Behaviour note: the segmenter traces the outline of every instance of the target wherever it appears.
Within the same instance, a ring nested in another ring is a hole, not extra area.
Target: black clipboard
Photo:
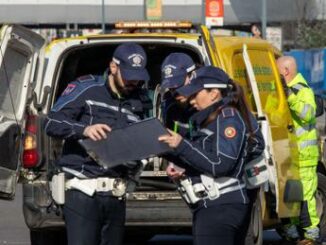
[[[172,149],[165,143],[158,141],[158,137],[165,134],[169,134],[167,130],[157,118],[152,118],[144,120],[132,124],[124,128],[113,130],[109,133],[107,138],[99,141],[94,141],[90,139],[85,139],[79,140],[79,142],[93,159],[102,166],[110,168],[115,167],[128,161],[144,159],[168,152]]]

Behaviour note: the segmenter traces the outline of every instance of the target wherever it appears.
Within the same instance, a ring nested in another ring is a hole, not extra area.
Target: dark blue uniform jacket
[[[238,110],[231,106],[225,105],[215,120],[211,122],[203,128],[201,126],[211,113],[217,109],[224,101],[220,101],[205,109],[196,113],[192,118],[195,128],[192,139],[188,139],[184,138],[180,144],[176,149],[176,153],[183,161],[183,167],[186,167],[186,174],[191,178],[193,183],[198,183],[200,174],[206,174],[216,178],[223,177],[228,177],[237,178],[240,182],[235,184],[243,183],[243,173],[244,165],[248,162],[249,158],[254,158],[262,154],[265,146],[263,137],[256,120],[250,114],[250,119],[253,131],[252,139],[248,142],[248,136],[249,130],[246,126]],[[247,203],[248,201],[245,188],[240,190],[227,193],[222,195],[217,199],[213,201],[209,201],[204,205],[211,205],[215,203]]]
[[[59,167],[63,167],[64,171],[80,177],[91,177],[106,176],[117,177],[124,174],[114,169],[105,169],[96,163],[85,151],[78,142],[78,139],[84,138],[83,133],[86,126],[100,123],[105,124],[114,129],[128,125],[144,118],[146,113],[151,107],[152,103],[143,90],[134,91],[128,98],[119,98],[111,90],[107,82],[106,76],[96,76],[89,75],[78,78],[77,80],[70,83],[52,108],[45,123],[45,128],[46,132],[49,136],[61,138],[65,140],[61,157],[58,162]]]

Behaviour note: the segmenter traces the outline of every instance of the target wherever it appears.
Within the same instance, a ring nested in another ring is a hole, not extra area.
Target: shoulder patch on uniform
[[[222,114],[224,118],[231,117],[233,117],[235,114],[235,112],[233,108],[225,108],[223,109],[222,110]]]
[[[225,136],[228,138],[234,138],[236,136],[237,132],[235,128],[230,126],[228,127],[226,127],[224,131]]]
[[[62,93],[62,97],[63,96],[69,95],[73,90],[74,92],[75,87],[76,89],[76,84],[70,83],[72,84],[68,84],[66,88]]]
[[[76,81],[83,82],[95,81],[95,77],[92,75],[84,75],[86,76],[82,76],[76,79],[78,80]]]

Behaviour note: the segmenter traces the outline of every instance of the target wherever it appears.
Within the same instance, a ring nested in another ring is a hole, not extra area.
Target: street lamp
[[[206,17],[206,0],[202,0],[201,3],[202,1],[201,16],[201,24],[204,25],[205,25]]]
[[[102,9],[101,7],[102,11],[102,32],[104,35],[105,31],[105,0],[102,0]]]
[[[266,35],[267,21],[266,4],[266,0],[262,0],[262,20],[261,18],[262,26],[262,36],[265,40],[266,39]]]

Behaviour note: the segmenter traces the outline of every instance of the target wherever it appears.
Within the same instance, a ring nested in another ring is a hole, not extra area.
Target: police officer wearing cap
[[[58,168],[66,175],[66,182],[65,202],[63,206],[63,210],[69,245],[100,245],[108,244],[113,245],[122,244],[125,219],[125,194],[128,177],[139,170],[139,163],[133,162],[113,168],[105,168],[97,164],[78,143],[78,139],[89,138],[95,141],[109,137],[110,131],[133,123],[143,119],[151,108],[152,103],[141,88],[143,82],[149,80],[149,75],[146,69],[146,54],[140,45],[133,43],[125,43],[120,45],[115,49],[110,67],[111,75],[97,76],[89,75],[81,77],[69,84],[50,112],[45,124],[47,135],[64,140],[62,155],[57,164]]]
[[[174,128],[176,124],[180,127],[181,132],[187,132],[189,129],[188,120],[192,112],[191,108],[187,107],[186,98],[179,95],[176,91],[176,89],[188,83],[191,77],[191,73],[195,70],[196,66],[194,62],[188,54],[182,53],[172,53],[166,57],[161,66],[162,78],[161,86],[162,102],[163,119],[168,128]]]
[[[191,126],[189,123],[189,118],[195,111],[187,102],[187,98],[177,93],[176,89],[184,85],[189,83],[191,77],[191,73],[195,70],[196,66],[194,62],[190,56],[184,53],[170,53],[164,60],[161,67],[162,76],[161,89],[162,101],[161,105],[163,122],[167,128],[172,129],[183,136],[190,134]],[[173,179],[178,177],[184,174],[184,169],[179,167],[182,165],[182,161],[177,158],[167,157],[170,162],[166,170],[168,175]],[[179,164],[179,166],[174,164]]]
[[[159,140],[168,144],[174,151],[186,164],[186,169],[196,169],[188,172],[185,178],[180,181],[182,195],[193,211],[193,228],[194,244],[199,245],[236,245],[244,243],[246,232],[250,219],[250,207],[243,176],[244,165],[251,159],[260,156],[264,149],[264,140],[257,123],[246,105],[241,87],[231,80],[223,70],[208,65],[195,71],[189,84],[177,89],[178,93],[189,98],[190,103],[198,112],[191,117],[194,127],[194,132],[191,138],[184,137],[170,130],[170,134],[161,136]]]

